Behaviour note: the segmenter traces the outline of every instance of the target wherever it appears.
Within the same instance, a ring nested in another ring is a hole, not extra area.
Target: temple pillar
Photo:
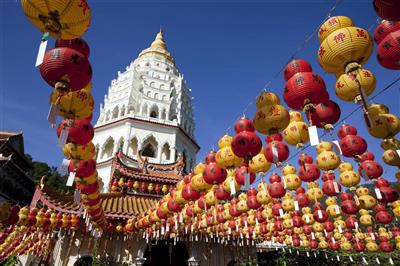
[[[175,161],[176,153],[176,147],[172,146],[170,148],[170,161],[174,162]]]
[[[160,163],[161,163],[161,158],[162,150],[162,146],[160,145],[158,145],[157,150],[157,162]]]
[[[127,155],[128,154],[129,144],[130,137],[131,133],[131,127],[129,122],[126,122],[125,125],[126,129],[127,127],[126,131],[124,143],[122,152]]]

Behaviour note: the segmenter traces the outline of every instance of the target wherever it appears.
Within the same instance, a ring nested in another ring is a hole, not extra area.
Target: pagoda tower
[[[93,140],[97,151],[98,172],[103,184],[102,192],[109,191],[113,171],[112,166],[113,159],[118,152],[123,154],[124,162],[127,166],[137,168],[143,167],[143,160],[154,165],[175,165],[182,156],[184,163],[183,172],[188,172],[195,164],[196,157],[199,147],[194,138],[195,125],[193,116],[191,91],[183,77],[176,66],[174,59],[168,50],[164,39],[162,29],[149,47],[140,52],[139,56],[127,66],[124,72],[118,71],[118,77],[112,80],[107,93],[104,97],[104,103],[100,105],[100,115],[95,126],[95,136]]]

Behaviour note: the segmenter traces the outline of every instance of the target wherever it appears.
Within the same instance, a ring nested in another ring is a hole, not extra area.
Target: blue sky
[[[192,90],[194,101],[194,112],[196,120],[196,139],[202,148],[196,160],[202,160],[207,152],[243,112],[246,106],[253,101],[268,81],[273,80],[268,89],[281,95],[284,82],[282,73],[273,79],[275,75],[286,63],[292,54],[323,20],[335,1],[112,1],[89,1],[92,14],[91,26],[84,36],[91,48],[91,61],[93,68],[93,93],[96,103],[94,119],[98,117],[99,106],[112,79],[136,58],[140,51],[149,46],[159,28],[163,27],[167,45]],[[57,147],[56,133],[45,120],[49,107],[48,100],[51,89],[42,79],[34,64],[41,36],[40,32],[31,25],[23,13],[19,1],[2,0],[0,4],[0,130],[24,131],[25,149],[36,160],[45,161],[52,165],[58,166],[62,160],[62,153]],[[349,15],[356,25],[368,29],[377,19],[370,1],[343,0],[332,15]],[[318,64],[316,55],[319,44],[315,35],[296,56],[308,60],[312,65],[314,72],[321,74],[325,80],[332,99],[341,105],[342,117],[352,111],[356,105],[338,100],[334,92],[334,76],[323,71]],[[384,69],[378,64],[374,53],[365,66],[377,76],[377,91],[399,76],[399,72]],[[362,113],[358,112],[345,121],[356,126],[368,142],[370,150],[374,152],[380,163],[382,151],[378,140],[369,136],[362,121]],[[374,100],[388,105],[392,113],[399,115],[400,97],[399,84]],[[385,177],[394,180],[394,167],[385,167]],[[255,109],[253,103],[246,113],[251,118]],[[313,154],[311,147],[307,152]]]

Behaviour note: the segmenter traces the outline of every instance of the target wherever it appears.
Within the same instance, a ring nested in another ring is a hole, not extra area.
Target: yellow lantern
[[[240,185],[236,182],[235,177],[235,170],[233,169],[227,169],[227,178],[224,180],[222,184],[224,191],[230,193],[231,191],[230,185],[232,181],[233,182],[235,189],[236,192],[240,190]]]
[[[398,116],[391,114],[380,114],[376,116],[370,116],[371,125],[368,129],[368,132],[374,137],[383,139],[395,136],[396,134],[400,132],[400,120]]]
[[[340,246],[343,251],[347,252],[351,250],[352,248],[352,246],[350,242],[347,239],[343,241]]]
[[[328,197],[325,201],[325,202],[327,206],[326,211],[327,215],[333,218],[335,218],[341,216],[341,210],[339,206],[338,206],[335,198],[333,197]]]
[[[360,220],[361,225],[366,226],[372,226],[374,224],[373,219],[373,218],[366,209],[362,209],[359,211],[360,215],[359,222]]]
[[[318,51],[318,61],[324,70],[330,73],[339,73],[341,74],[345,72],[345,68],[351,63],[364,64],[370,57],[373,47],[372,39],[367,30],[357,27],[348,27],[340,28],[330,33],[322,42]]]
[[[397,200],[391,203],[393,214],[398,218],[400,218],[400,200]]]
[[[341,28],[354,26],[352,21],[349,17],[343,16],[335,16],[327,19],[321,26],[318,32],[318,38],[320,43],[324,41],[327,36],[333,32]]]
[[[304,121],[302,116],[300,112],[290,110],[289,112],[290,118],[290,122],[287,127],[283,130],[283,134],[282,134],[285,141],[290,145],[301,147],[306,143],[309,141],[308,127],[306,123]]]
[[[254,116],[254,124],[257,131],[263,134],[272,134],[281,131],[287,127],[290,121],[289,113],[281,104],[280,106],[280,101],[277,95],[271,92],[262,92],[257,98],[256,103],[257,111]]]
[[[317,151],[318,155],[316,159],[316,164],[319,169],[326,171],[332,171],[338,167],[340,163],[340,159],[338,155],[334,152],[332,151],[333,147],[331,143],[323,141],[321,143],[317,145]]]
[[[206,167],[206,165],[202,163],[197,164],[194,168],[194,174],[197,175],[202,174],[204,171]]]
[[[162,187],[162,189],[161,189],[164,194],[168,191],[168,189],[167,185],[164,184]],[[139,185],[138,181],[134,181],[137,182],[137,187],[135,187],[135,183],[134,182],[134,187],[136,191],[139,187]]]
[[[241,193],[238,198],[239,198],[239,202],[237,203],[237,207],[238,211],[243,212],[247,212],[249,208],[248,209],[247,200],[247,195],[245,193]]]
[[[290,194],[288,191],[283,198],[282,204],[282,208],[285,212],[294,211],[294,203],[291,192]]]
[[[378,251],[379,247],[376,242],[369,237],[367,237],[366,240],[366,246],[365,244],[366,249],[370,252],[374,252]]]
[[[53,38],[68,40],[80,37],[87,31],[90,23],[90,9],[86,0],[51,1],[51,2],[43,0],[22,0],[21,3],[25,14],[33,25],[38,28],[42,32],[48,32]]]
[[[339,177],[339,180],[342,185],[349,188],[353,188],[355,186],[360,183],[360,177],[358,173],[354,171],[353,172],[353,167],[351,164],[347,163],[341,163],[339,166],[339,170],[341,173]]]
[[[360,205],[359,206],[360,209],[372,210],[375,206],[377,203],[376,199],[372,196],[368,193],[370,193],[368,188],[361,186],[356,189],[356,193]]]
[[[302,219],[305,224],[310,225],[314,223],[314,219],[312,214],[311,213],[311,209],[308,207],[303,207],[302,210],[303,216],[302,214]]]
[[[216,160],[217,164],[221,167],[228,168],[240,165],[243,161],[243,159],[239,157],[234,154],[231,147],[232,137],[228,135],[224,135],[219,141],[218,144],[220,149],[219,150],[216,155]]]
[[[296,174],[296,169],[293,165],[287,164],[282,170],[283,179],[285,186],[286,184],[286,189],[288,189],[294,191],[301,186],[302,181],[301,180]]]
[[[364,90],[365,94],[369,97],[375,89],[376,85],[376,81],[375,77],[372,72],[364,69],[357,70],[355,75],[351,74],[342,74],[337,80],[335,86],[335,90],[337,97],[345,101],[354,102],[360,94],[360,85]]]
[[[93,113],[94,105],[94,101],[92,95],[88,89],[81,89],[81,90],[63,93],[57,90],[53,90],[53,91],[50,97],[50,104],[54,104],[57,106],[58,114],[59,115],[65,118],[76,119],[80,119],[89,117]],[[91,85],[90,83],[86,86],[90,87]]]
[[[217,203],[217,199],[216,197],[213,189],[210,189],[204,196],[204,198],[205,202],[209,205],[215,205]]]
[[[323,230],[323,225],[320,223],[315,221],[312,226],[315,233],[316,232],[322,232]]]
[[[182,190],[178,190],[176,191],[175,191],[173,199],[174,197],[174,199],[177,203],[182,205],[186,203],[187,202],[182,196]]]
[[[202,174],[195,174],[197,175],[193,176],[190,183],[193,189],[200,191],[201,190],[208,190],[213,186],[204,181],[203,176]]]
[[[249,168],[255,173],[263,173],[267,172],[270,168],[271,167],[271,163],[265,158],[264,152],[264,147],[260,152],[260,153],[253,157],[251,159],[249,162]]]
[[[85,145],[81,145],[72,143],[68,143],[64,145],[63,150],[63,152],[66,158],[76,160],[86,160],[93,159],[95,155],[95,147],[93,143],[89,141],[89,143]]]
[[[321,201],[324,195],[323,191],[318,187],[318,182],[314,181],[316,182],[311,182],[307,183],[308,190],[306,193],[306,195],[309,200],[310,201],[315,203]]]
[[[269,192],[264,189],[263,190],[259,190],[257,193],[256,198],[258,203],[262,205],[270,203],[272,200],[272,199],[268,193]]]

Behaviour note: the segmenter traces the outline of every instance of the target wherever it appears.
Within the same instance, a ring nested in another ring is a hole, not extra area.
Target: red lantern
[[[230,197],[230,193],[225,191],[222,185],[217,185],[219,186],[214,189],[214,191],[215,195],[218,200],[228,200]]]
[[[169,211],[174,212],[179,212],[182,208],[175,200],[171,199],[169,200],[168,201],[167,206]]]
[[[87,42],[81,38],[77,38],[75,39],[68,40],[58,39],[56,40],[55,45],[56,48],[63,47],[67,47],[75,50],[79,52],[83,55],[88,58],[90,54],[90,50],[89,46]]]
[[[75,176],[83,178],[86,177],[93,175],[96,170],[96,163],[94,160],[90,159],[91,160],[83,160],[75,161],[71,161],[69,165],[69,172],[75,172]]]
[[[283,184],[281,182],[281,178],[277,175],[275,174],[271,176],[270,180],[271,184],[268,187],[268,191],[271,197],[274,198],[279,198],[283,197],[286,193],[286,191],[284,188]],[[280,179],[276,179],[277,176]]]
[[[327,219],[324,223],[323,225],[323,229],[327,231],[328,232],[333,232],[335,228],[335,227],[332,221]]]
[[[368,152],[364,152],[360,157],[361,159],[361,162],[358,169],[359,174],[364,177],[368,177],[370,179],[375,179],[379,177],[383,174],[383,169],[380,164],[375,161],[374,162],[374,157],[372,153]]]
[[[357,130],[356,128],[352,126],[347,124],[343,124],[339,129],[337,134],[339,135],[337,136],[341,139],[348,135],[357,135]]]
[[[287,64],[284,70],[284,77],[285,81],[287,81],[295,74],[301,72],[312,72],[312,68],[310,64],[306,61],[301,59],[295,59],[297,60],[293,60]]]
[[[397,0],[373,0],[373,5],[374,9],[378,16],[386,20],[393,21],[398,21],[400,20],[400,16],[399,12],[400,8],[400,2]]]
[[[311,111],[309,116],[307,116],[312,124],[318,127],[318,128],[322,128],[330,125],[334,125],[339,119],[341,114],[340,106],[339,108],[338,104],[331,100],[327,99],[327,100],[321,102],[315,106],[315,109],[312,113]]]
[[[360,155],[364,153],[367,149],[367,144],[365,140],[361,137],[356,135],[358,131],[354,128],[348,125],[342,125],[339,130],[337,135],[341,138],[340,143],[340,147],[342,151],[342,154],[346,157],[352,157]]]
[[[166,219],[168,217],[167,213],[166,213],[160,210],[162,209],[158,208],[156,212],[157,216],[161,219]]]
[[[231,204],[231,205],[229,209],[229,212],[231,216],[236,217],[240,216],[241,213],[240,212],[237,208],[237,206],[236,202],[232,203]]]
[[[382,241],[379,245],[379,248],[383,251],[389,253],[393,251],[393,246],[389,243],[391,242],[386,241]]]
[[[299,187],[296,191],[296,197],[295,195],[296,200],[298,203],[299,207],[305,207],[309,205],[310,203],[309,199],[308,198],[305,193],[305,189],[303,187]]]
[[[219,184],[223,182],[226,178],[227,174],[226,170],[218,165],[216,162],[216,152],[212,151],[207,155],[206,160],[206,165],[205,169],[203,173],[203,180],[209,184]]]
[[[357,213],[358,209],[358,207],[356,203],[353,199],[353,198],[350,194],[345,192],[340,195],[340,200],[341,198],[342,202],[340,205],[342,211],[346,214],[353,214]]]
[[[322,223],[324,223],[328,218],[327,214],[324,209],[323,209],[321,205],[317,204],[319,205],[314,205],[314,211],[313,216],[315,221]]]
[[[194,201],[198,199],[201,196],[199,191],[193,189],[190,184],[187,184],[183,187],[182,192],[182,197],[186,200],[190,201]]]
[[[282,143],[282,138],[281,134],[274,134],[274,135],[266,137],[267,144],[265,148],[264,154],[267,160],[272,163],[280,163],[286,160],[289,156],[289,149],[287,145],[283,142]]]
[[[329,179],[323,182],[322,189],[324,193],[325,194],[329,196],[337,196],[341,191],[341,185],[337,182],[334,180],[334,176],[333,179]]]
[[[256,176],[254,172],[250,170],[250,169],[247,164],[243,163],[242,163],[238,169],[236,169],[235,174],[235,178],[236,182],[240,185],[245,185],[245,181],[246,175],[249,175],[249,184],[252,184],[255,180]]]
[[[262,206],[258,202],[256,196],[248,196],[247,201],[247,206],[251,209],[257,209]]]
[[[92,76],[92,71],[91,66],[86,56],[71,48],[62,47],[52,49],[46,52],[44,57],[43,62],[40,66],[40,72],[44,80],[51,86],[55,86],[59,82],[63,82],[67,89],[74,91],[84,88],[90,81]]]
[[[396,70],[400,69],[400,30],[397,30],[397,31],[389,33],[379,44],[377,50],[377,58],[379,63],[384,67],[389,69]]]
[[[313,159],[312,157],[305,153],[301,153],[301,154],[298,160],[298,164],[301,166],[305,164],[305,163],[309,163],[309,164],[313,163]]]
[[[300,166],[298,171],[298,175],[302,181],[307,182],[312,182],[318,179],[320,175],[320,171],[318,167],[313,164],[307,163],[306,163],[302,165],[304,166]]]
[[[283,96],[284,100],[289,107],[296,110],[302,110],[306,104],[311,104],[316,105],[324,100],[327,100],[329,96],[326,92],[326,87],[324,81],[321,76],[312,72],[301,72],[295,74],[287,81],[283,92]]]
[[[94,138],[94,130],[92,126],[88,120],[86,119],[63,119],[57,129],[57,136],[60,137],[61,132],[63,129],[68,131],[68,135],[67,142],[72,142],[81,145],[85,145]]]
[[[358,223],[358,221],[356,217],[352,215],[350,215],[346,218],[345,222],[346,224],[346,228],[351,229],[355,229],[356,227],[356,223]]]
[[[259,137],[254,133],[255,131],[254,124],[252,120],[246,118],[242,118],[235,123],[235,129],[236,135],[233,137],[231,146],[233,151],[236,156],[248,159],[256,155],[260,152],[262,147],[262,143]]]
[[[375,31],[374,34],[374,39],[377,44],[379,44],[389,33],[394,32],[398,30],[400,30],[400,22],[398,21],[393,21],[383,20],[378,26]]]

